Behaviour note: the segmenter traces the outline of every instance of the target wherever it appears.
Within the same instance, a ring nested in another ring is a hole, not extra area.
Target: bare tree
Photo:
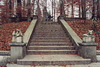
[[[8,4],[9,2],[9,8],[11,11],[12,7],[12,3],[11,0],[9,0]]]
[[[81,18],[81,0],[79,0],[79,18]]]
[[[40,0],[37,0],[37,10],[38,20],[41,21],[41,14],[40,3],[39,5]]]
[[[33,8],[33,10],[32,11],[34,15],[34,9],[35,5],[34,7],[35,3],[35,0],[33,0],[33,6],[32,4]]]
[[[100,19],[100,0],[97,0],[97,18]]]
[[[27,2],[28,9],[27,18],[28,16],[28,21],[31,21],[31,10],[30,5],[31,7],[31,1],[29,0]]]
[[[74,5],[73,0],[70,1],[72,1],[71,5],[72,3],[72,10],[71,14],[72,12],[72,17],[74,17],[74,12],[73,3]]]
[[[16,15],[17,19],[16,17],[17,21],[17,22],[21,21],[22,16],[21,13],[21,0],[17,0],[17,10],[16,8],[17,12],[16,13],[17,17]]]
[[[64,6],[64,0],[60,0],[60,15],[64,16],[65,15]]]
[[[81,0],[82,12],[82,18],[85,19],[86,19],[86,0]]]
[[[97,0],[93,0],[93,4],[92,15],[92,19],[96,20],[97,18]]]

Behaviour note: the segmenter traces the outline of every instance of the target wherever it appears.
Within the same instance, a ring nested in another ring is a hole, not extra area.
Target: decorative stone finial
[[[95,41],[95,36],[93,34],[93,30],[89,30],[87,34],[83,34],[83,42],[88,43],[96,42]]]

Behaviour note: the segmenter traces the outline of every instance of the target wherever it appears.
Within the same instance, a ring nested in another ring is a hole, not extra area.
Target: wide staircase
[[[30,42],[27,48],[27,55],[22,59],[18,59],[17,62],[18,64],[25,65],[57,65],[62,64],[60,65],[67,64],[86,64],[90,63],[90,60],[89,59],[85,59],[81,57],[78,55],[76,50],[75,49],[75,48],[72,43],[67,33],[65,32],[60,24],[56,22],[52,22],[48,21],[50,22],[39,22],[36,27],[34,32],[33,33],[31,37]]]

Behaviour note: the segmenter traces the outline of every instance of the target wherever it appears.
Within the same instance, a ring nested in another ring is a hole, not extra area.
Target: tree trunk
[[[55,21],[55,7],[56,5],[55,0],[54,1],[54,23]]]
[[[27,14],[28,20],[27,19],[28,22],[31,21],[31,10],[29,6],[31,6],[30,2],[31,4],[31,1],[29,0],[27,2],[27,6],[29,7],[28,10],[28,16]]]
[[[93,4],[92,15],[92,19],[97,20],[97,0],[93,0]]]
[[[52,1],[52,17],[53,15],[53,0]]]
[[[21,6],[21,0],[17,0],[17,6]]]
[[[97,0],[97,18],[100,19],[100,0]]]
[[[72,1],[72,17],[74,17],[74,12],[73,3],[74,5],[73,0]]]
[[[85,19],[86,19],[86,0],[81,0],[82,10],[82,18]]]
[[[34,10],[35,0],[33,0],[33,10],[32,11],[34,15]]]
[[[11,0],[9,0],[9,9],[12,10],[12,4]]]
[[[30,6],[31,1],[29,0],[27,0],[27,6]]]
[[[79,18],[81,18],[81,0],[79,0]]]
[[[64,6],[64,1],[62,0],[60,0],[60,15],[63,16],[65,15]]]
[[[37,10],[38,20],[41,21],[41,12],[40,8],[39,3],[40,0],[37,0]]]
[[[20,22],[22,17],[21,12],[21,0],[17,0],[17,13],[16,11],[17,17],[16,15],[17,19],[17,20],[15,21]]]

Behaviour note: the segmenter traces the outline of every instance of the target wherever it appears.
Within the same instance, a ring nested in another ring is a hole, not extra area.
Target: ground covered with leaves
[[[24,33],[28,27],[30,23],[31,22],[20,22],[16,23],[15,22],[11,23],[5,23],[1,25],[0,26],[0,50],[10,50],[9,42],[10,44],[12,41],[12,32],[17,29],[21,30],[23,34],[24,34]]]
[[[5,66],[0,66],[1,67],[7,67]]]
[[[94,34],[96,39],[95,40],[97,44],[98,42],[99,45],[97,47],[98,50],[100,50],[100,21],[96,21],[88,20],[77,20],[73,21],[67,21],[67,22],[71,27],[78,35],[81,39],[83,38],[83,34],[89,33],[88,32],[88,30],[93,30],[93,36]]]

